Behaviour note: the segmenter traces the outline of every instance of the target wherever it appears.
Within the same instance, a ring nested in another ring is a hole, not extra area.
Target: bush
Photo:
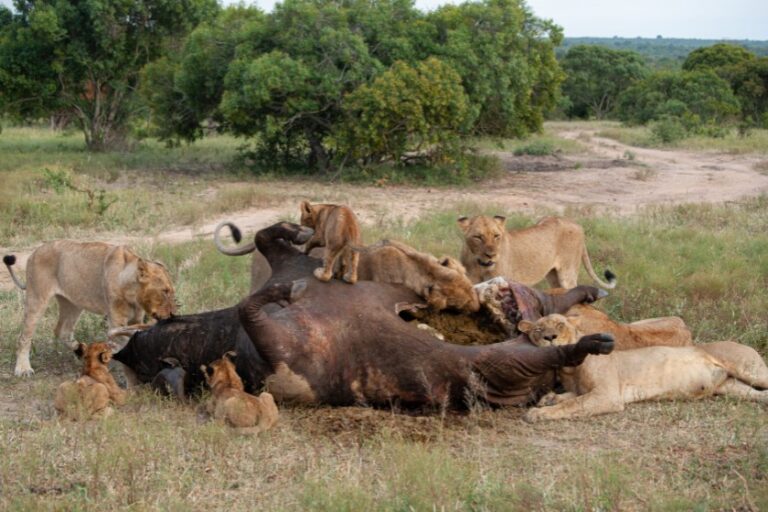
[[[665,144],[669,144],[677,142],[687,137],[688,133],[680,118],[669,116],[655,122],[651,126],[651,132],[654,139]]]

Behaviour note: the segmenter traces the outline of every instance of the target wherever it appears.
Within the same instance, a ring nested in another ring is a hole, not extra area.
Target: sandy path
[[[313,185],[312,196],[325,196],[330,201],[347,203],[358,213],[362,222],[370,225],[398,219],[406,223],[428,211],[441,210],[455,206],[457,215],[470,212],[460,212],[461,204],[497,204],[501,212],[517,211],[531,213],[547,210],[561,212],[569,207],[587,206],[607,214],[628,215],[647,205],[730,201],[768,193],[768,176],[755,171],[753,167],[761,158],[752,156],[637,148],[624,145],[614,140],[596,137],[594,131],[582,129],[560,132],[561,137],[578,140],[589,149],[587,154],[567,157],[514,157],[510,152],[496,152],[507,172],[499,179],[471,187],[448,189],[338,185]],[[295,211],[297,202],[292,199],[284,204],[267,208],[253,208],[219,216],[198,225],[173,227],[153,237],[95,234],[93,238],[117,244],[155,243],[178,243],[200,238],[212,239],[214,227],[224,219],[235,222],[247,236],[272,223],[279,217]],[[15,253],[20,261],[16,268],[24,268],[32,248],[0,248],[0,254]],[[295,197],[307,184],[282,183],[276,186]],[[12,290],[14,286],[5,269],[0,269],[0,290]],[[635,155],[631,162],[625,157],[627,150]]]

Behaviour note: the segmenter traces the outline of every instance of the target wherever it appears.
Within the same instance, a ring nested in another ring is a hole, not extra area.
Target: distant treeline
[[[627,50],[639,53],[652,67],[662,69],[679,69],[690,52],[699,48],[711,46],[717,43],[726,43],[741,46],[758,56],[768,56],[768,41],[740,40],[706,39],[666,38],[660,36],[655,38],[591,37],[565,37],[563,43],[556,51],[558,59],[562,58],[570,48],[580,45],[594,45],[601,46],[616,50]]]

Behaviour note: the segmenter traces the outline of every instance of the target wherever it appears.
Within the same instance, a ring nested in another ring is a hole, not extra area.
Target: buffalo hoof
[[[293,281],[290,293],[290,301],[294,302],[302,297],[306,291],[308,283],[306,279],[302,279]]]
[[[611,334],[605,333],[598,333],[585,336],[580,339],[579,342],[585,342],[589,344],[587,351],[591,354],[609,354],[614,350],[615,344],[615,339]]]
[[[301,226],[297,232],[293,241],[294,243],[298,245],[306,243],[311,238],[314,233],[314,229],[305,226]]]
[[[597,299],[601,299],[608,296],[609,294],[606,290],[602,289],[598,289]]]

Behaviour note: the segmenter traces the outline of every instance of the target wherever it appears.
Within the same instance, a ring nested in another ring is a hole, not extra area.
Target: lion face
[[[563,345],[571,344],[577,342],[579,337],[576,327],[565,316],[558,314],[552,314],[539,319],[535,323],[525,320],[520,321],[518,325],[518,330],[527,334],[532,342],[538,346]]]
[[[317,217],[317,207],[323,205],[317,205],[313,206],[307,201],[302,201],[300,205],[300,224],[304,226],[316,229]]]
[[[83,373],[86,375],[91,375],[90,369],[107,365],[112,358],[112,346],[104,342],[97,342],[87,345],[81,342],[75,349],[75,354],[83,360],[85,371]]]
[[[466,271],[461,263],[453,258],[444,255],[439,261],[441,267],[434,283],[427,286],[422,294],[432,308],[438,310],[450,308],[474,312],[479,310],[480,302],[471,282],[467,276]]]
[[[143,309],[153,318],[158,319],[166,319],[176,314],[176,301],[174,288],[169,275],[164,266],[155,262],[140,260],[138,264],[138,280],[140,288],[138,295],[138,300]]]
[[[235,388],[240,390],[244,389],[242,381],[236,371],[236,367],[232,360],[236,356],[236,352],[232,351],[228,351],[219,359],[210,363],[209,365],[201,365],[200,369],[203,373],[207,384],[211,389],[222,388]]]
[[[465,243],[480,266],[488,268],[495,266],[498,260],[501,245],[505,232],[505,224],[506,218],[502,216],[486,217],[488,216],[477,216],[472,218],[462,217],[457,221],[465,237]]]

